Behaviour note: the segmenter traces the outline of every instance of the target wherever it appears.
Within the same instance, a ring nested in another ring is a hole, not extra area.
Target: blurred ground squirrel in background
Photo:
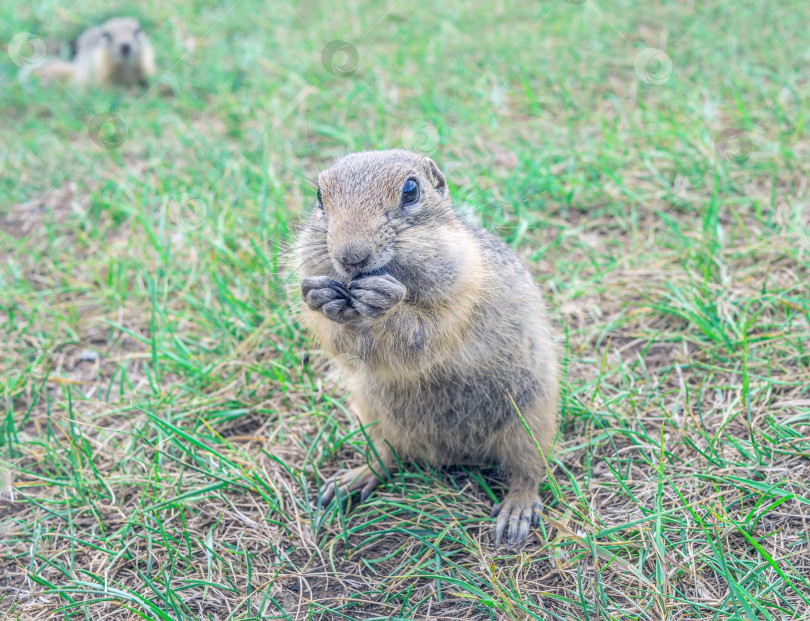
[[[99,26],[88,28],[77,39],[75,45],[75,56],[71,62],[54,59],[47,59],[40,66],[24,69],[20,78],[24,80],[32,75],[43,82],[57,81],[67,86],[148,86],[147,79],[155,73],[154,51],[138,20],[133,18],[118,17],[110,19]]]
[[[423,460],[436,465],[499,463],[508,475],[509,492],[492,513],[498,516],[494,540],[499,544],[507,527],[510,546],[524,539],[542,507],[537,492],[558,427],[558,367],[552,333],[539,289],[515,253],[492,234],[466,221],[454,209],[443,174],[431,159],[402,150],[348,154],[319,176],[318,203],[306,221],[296,244],[296,270],[302,276],[303,322],[342,371],[352,377],[352,405],[373,444],[365,466],[339,472],[326,481],[320,492],[323,505],[359,489],[363,500],[395,466],[394,452],[402,459]]]

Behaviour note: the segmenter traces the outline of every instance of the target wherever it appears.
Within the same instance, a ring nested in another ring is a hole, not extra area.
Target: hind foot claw
[[[509,492],[503,502],[495,506],[492,511],[491,517],[498,517],[495,532],[495,545],[500,547],[504,533],[508,527],[506,543],[508,547],[512,548],[523,542],[529,533],[530,527],[537,524],[539,520],[539,515],[543,508],[543,504],[537,496]]]
[[[347,470],[340,470],[326,480],[320,489],[320,506],[325,507],[338,497],[344,502],[352,493],[361,490],[360,502],[364,502],[381,481],[379,477],[367,465]]]

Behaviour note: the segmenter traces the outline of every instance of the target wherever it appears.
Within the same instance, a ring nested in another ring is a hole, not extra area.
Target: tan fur
[[[499,463],[509,474],[510,490],[500,509],[496,541],[508,526],[510,544],[524,539],[539,506],[537,491],[557,431],[558,371],[551,330],[540,293],[528,271],[510,249],[487,232],[465,221],[453,208],[443,175],[431,160],[402,150],[353,154],[342,159],[318,178],[325,208],[314,207],[296,243],[296,270],[302,278],[302,322],[351,381],[353,405],[382,461],[331,478],[321,492],[327,501],[360,488],[366,496],[376,484],[382,470],[392,470],[395,458],[425,460],[433,464]],[[420,185],[419,203],[403,204],[403,188],[409,179]]]
[[[74,83],[75,75],[75,68],[73,63],[54,59],[49,59],[36,67],[25,67],[21,72],[20,77],[21,81],[27,81],[33,74],[42,83],[56,82],[68,85]]]
[[[453,302],[439,307],[440,313],[431,313],[426,309],[400,307],[391,310],[385,317],[395,320],[398,315],[404,315],[403,320],[409,321],[408,315],[419,315],[424,321],[433,323],[436,337],[433,347],[422,352],[420,356],[407,358],[389,355],[382,359],[368,356],[364,357],[364,365],[382,378],[402,380],[419,377],[430,366],[440,363],[460,349],[468,325],[474,316],[473,309],[482,292],[485,276],[485,270],[478,251],[457,256],[460,270],[464,276],[455,283],[456,287],[448,292]],[[306,308],[303,311],[302,322],[333,357],[347,351],[360,357],[361,353],[358,349],[339,350],[345,328],[326,318],[322,313]],[[375,350],[394,353],[402,347],[400,335],[388,330],[383,320],[369,327],[376,345]],[[475,245],[476,241],[464,230],[454,223],[447,226],[447,230],[435,232],[436,237],[449,246]]]
[[[123,86],[146,85],[147,79],[155,73],[154,51],[146,35],[142,32],[138,20],[131,18],[113,18],[98,26],[88,28],[77,39],[75,57],[71,63],[55,60],[47,60],[39,66],[21,74],[21,79],[26,79],[31,74],[44,83],[56,81],[66,86]]]

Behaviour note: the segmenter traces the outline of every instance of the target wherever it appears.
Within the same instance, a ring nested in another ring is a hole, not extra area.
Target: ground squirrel
[[[496,545],[508,528],[507,542],[510,546],[524,540],[541,507],[537,491],[558,427],[558,368],[551,330],[541,293],[527,270],[511,249],[488,232],[466,221],[454,208],[443,174],[432,160],[405,150],[355,153],[344,157],[319,175],[317,201],[295,245],[296,271],[301,276],[302,322],[343,371],[353,376],[352,406],[373,444],[367,465],[331,476],[319,491],[322,505],[360,489],[362,501],[396,465],[394,456],[441,465],[497,462],[507,473],[510,488],[502,503],[494,507]]]
[[[39,66],[24,71],[20,76],[24,79],[33,74],[42,82],[58,81],[67,85],[88,86],[120,86],[147,85],[147,78],[155,73],[154,51],[138,20],[133,18],[118,17],[109,20],[100,25],[89,28],[78,37],[75,46],[75,56],[71,63],[55,59],[47,60]]]

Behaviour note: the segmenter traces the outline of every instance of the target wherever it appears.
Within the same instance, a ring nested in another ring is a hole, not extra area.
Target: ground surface
[[[807,2],[748,1],[473,3],[402,4],[307,1],[296,7],[243,0],[235,2],[147,2],[138,8],[157,47],[161,81],[147,92],[87,92],[16,85],[18,45],[0,59],[0,405],[0,611],[13,619],[488,619],[801,620],[810,617],[810,280]],[[468,468],[439,470],[415,463],[354,510],[317,515],[307,498],[336,467],[362,464],[364,440],[320,354],[307,343],[290,311],[284,259],[301,214],[315,202],[307,179],[343,152],[401,146],[426,151],[447,172],[456,201],[513,246],[531,265],[557,324],[566,368],[561,435],[550,479],[541,489],[546,515],[527,546],[515,554],[489,547],[489,509],[505,490],[497,472]],[[30,31],[56,52],[88,22],[104,17],[102,2],[5,2],[0,13],[3,42]]]

